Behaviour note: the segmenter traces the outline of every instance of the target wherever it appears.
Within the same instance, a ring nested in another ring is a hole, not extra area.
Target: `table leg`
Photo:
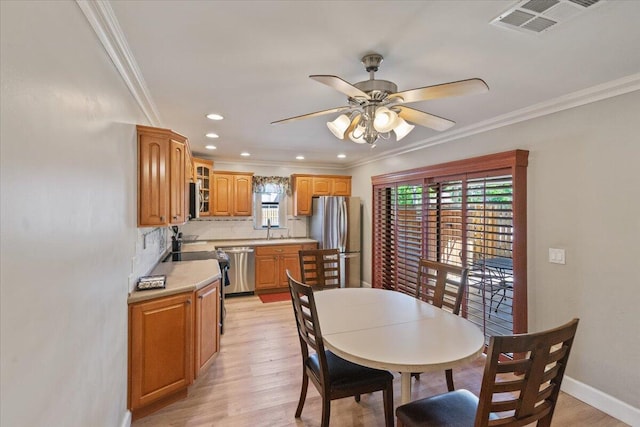
[[[411,372],[401,372],[401,404],[405,404],[410,402],[411,398]]]

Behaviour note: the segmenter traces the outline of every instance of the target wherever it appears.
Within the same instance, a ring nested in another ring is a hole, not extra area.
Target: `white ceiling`
[[[627,77],[637,83],[640,70],[640,1],[603,0],[594,7],[542,34],[524,34],[488,24],[516,2],[501,1],[129,1],[110,3],[159,116],[158,124],[188,136],[194,153],[219,160],[241,161],[240,151],[250,151],[252,161],[293,163],[297,154],[305,155],[304,164],[350,165],[444,137],[439,132],[418,126],[403,141],[385,140],[375,148],[336,139],[325,126],[337,114],[272,126],[272,121],[348,104],[344,95],[307,77],[312,74],[333,74],[353,83],[369,79],[359,59],[366,53],[377,52],[385,57],[376,78],[396,82],[399,91],[476,77],[484,79],[491,89],[486,94],[419,102],[410,106],[456,121],[457,125],[445,133],[455,134],[504,115]],[[226,118],[215,123],[204,116],[216,111]],[[210,131],[221,136],[213,141],[203,136]],[[208,142],[218,146],[214,152],[203,149]],[[348,155],[344,161],[336,158],[338,152]]]

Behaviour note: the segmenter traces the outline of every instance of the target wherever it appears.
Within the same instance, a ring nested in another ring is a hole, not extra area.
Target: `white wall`
[[[137,269],[145,272],[156,260],[161,242],[152,239],[147,249],[142,249],[142,234],[151,230],[136,230],[136,123],[145,124],[145,119],[76,2],[0,2],[1,9],[1,268],[1,403],[0,426],[117,426],[127,422],[126,400],[127,380],[127,306],[128,276]],[[138,265],[131,266],[135,254]]]
[[[640,259],[640,197],[638,171],[640,153],[640,91],[627,94],[414,152],[358,167],[353,170],[353,193],[364,196],[363,281],[371,282],[371,176],[487,154],[516,149],[529,150],[528,185],[528,253],[529,323],[531,331],[543,330],[577,317],[581,319],[567,375],[633,407],[640,408],[640,370],[637,365],[640,358],[640,292],[637,264]],[[547,260],[549,247],[566,249],[566,265],[549,264]]]

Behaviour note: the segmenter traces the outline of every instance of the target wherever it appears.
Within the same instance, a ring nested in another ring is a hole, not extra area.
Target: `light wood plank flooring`
[[[256,296],[229,298],[225,301],[227,313],[221,353],[209,370],[190,389],[188,398],[170,405],[155,413],[134,422],[133,427],[167,426],[178,427],[186,426],[255,427],[299,426],[312,427],[319,426],[321,418],[321,399],[311,382],[301,419],[295,419],[294,415],[300,393],[301,375],[300,349],[290,301],[263,304]],[[331,407],[331,427],[369,427],[384,426],[383,415],[382,393],[363,395],[359,404],[352,398],[333,401]],[[625,424],[566,394],[561,394],[552,426],[588,426],[617,427]],[[420,381],[413,380],[412,394],[415,399],[447,391],[444,372],[422,374]],[[478,394],[481,381],[483,358],[468,366],[453,371],[456,388],[465,388]],[[395,373],[394,396],[396,407],[400,400],[400,375]]]

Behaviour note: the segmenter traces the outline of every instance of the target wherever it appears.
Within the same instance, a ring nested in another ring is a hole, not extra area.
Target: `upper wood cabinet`
[[[200,207],[200,216],[207,216],[211,215],[211,211],[212,199],[211,195],[212,191],[213,173],[213,162],[210,160],[195,158],[193,160],[194,178],[195,182],[200,182],[200,198],[201,202]]]
[[[181,224],[187,221],[187,188],[189,180],[186,173],[186,163],[189,156],[187,138],[168,129],[153,128],[139,125],[137,129],[138,135],[138,226],[163,226],[171,224]]]
[[[252,216],[252,173],[215,171],[213,174],[213,203],[211,207],[211,213],[215,216]]]
[[[351,176],[321,175],[303,175],[295,174],[291,176],[293,188],[294,200],[294,216],[307,216],[312,214],[312,197],[317,196],[351,196]]]

